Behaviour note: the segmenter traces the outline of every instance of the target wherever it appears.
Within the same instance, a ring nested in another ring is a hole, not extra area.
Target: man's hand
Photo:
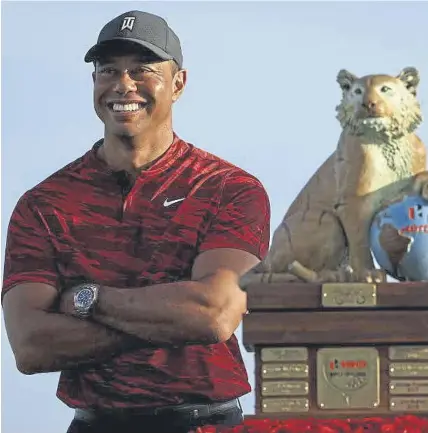
[[[121,289],[103,286],[99,293],[99,301],[94,309],[93,320],[123,332],[154,343],[179,344],[213,344],[230,339],[247,311],[246,302],[246,294],[239,288],[239,278],[246,272],[259,262],[258,258],[246,251],[229,248],[218,248],[201,253],[196,259],[192,271],[192,280],[150,286],[139,288]]]

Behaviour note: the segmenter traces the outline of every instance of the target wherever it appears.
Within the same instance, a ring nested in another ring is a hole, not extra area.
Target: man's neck
[[[125,170],[131,175],[136,175],[142,170],[149,167],[156,160],[168,150],[172,143],[174,136],[173,131],[169,129],[165,129],[154,136],[148,135],[144,137],[131,137],[133,138],[113,136],[106,132],[103,144],[98,152],[98,156],[106,162],[113,170],[118,171]]]

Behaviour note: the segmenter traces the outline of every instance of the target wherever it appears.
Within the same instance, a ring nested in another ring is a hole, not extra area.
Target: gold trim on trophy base
[[[275,347],[273,348],[262,348],[261,353],[261,358],[262,362],[297,362],[302,361],[304,362],[308,360],[308,349],[304,347]]]
[[[273,396],[303,396],[309,394],[309,383],[305,381],[300,381],[292,380],[290,381],[266,381],[262,382],[261,387],[261,392],[262,396],[266,397]]]
[[[390,403],[389,407],[391,411],[396,412],[410,412],[414,413],[423,412],[428,412],[428,397],[393,397],[390,399]]]
[[[395,361],[409,361],[413,360],[418,361],[428,361],[428,346],[414,346],[402,345],[400,346],[393,346],[389,347],[388,352],[388,356],[390,360]]]
[[[309,400],[306,398],[267,398],[262,400],[261,407],[263,413],[300,413],[309,411]]]
[[[309,374],[309,368],[307,364],[297,363],[283,363],[285,364],[277,363],[270,364],[262,364],[262,379],[300,379],[307,378]]]
[[[317,396],[318,406],[322,409],[372,409],[378,407],[380,403],[380,367],[379,354],[377,349],[364,347],[353,347],[351,348],[322,348],[317,351]]]
[[[324,308],[365,308],[377,306],[377,289],[376,284],[360,283],[327,283],[322,285],[322,294],[321,303]]]
[[[428,377],[428,362],[392,362],[389,367],[389,373],[390,377]]]
[[[428,395],[428,380],[391,380],[389,387],[390,395]]]

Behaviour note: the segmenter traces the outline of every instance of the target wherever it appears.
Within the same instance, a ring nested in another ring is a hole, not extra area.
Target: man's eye
[[[143,77],[148,73],[151,71],[146,67],[138,67],[133,69],[130,71],[130,75],[138,79],[139,77],[140,79]]]
[[[100,74],[105,75],[112,75],[116,72],[115,71],[113,68],[109,68],[108,67],[104,68],[101,68],[99,71]]]

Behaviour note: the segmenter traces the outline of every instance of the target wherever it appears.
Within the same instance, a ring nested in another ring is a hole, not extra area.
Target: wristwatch
[[[76,315],[82,318],[86,318],[91,316],[94,307],[98,299],[98,295],[100,286],[98,284],[90,283],[83,283],[76,287],[76,291],[74,297],[74,308]]]

